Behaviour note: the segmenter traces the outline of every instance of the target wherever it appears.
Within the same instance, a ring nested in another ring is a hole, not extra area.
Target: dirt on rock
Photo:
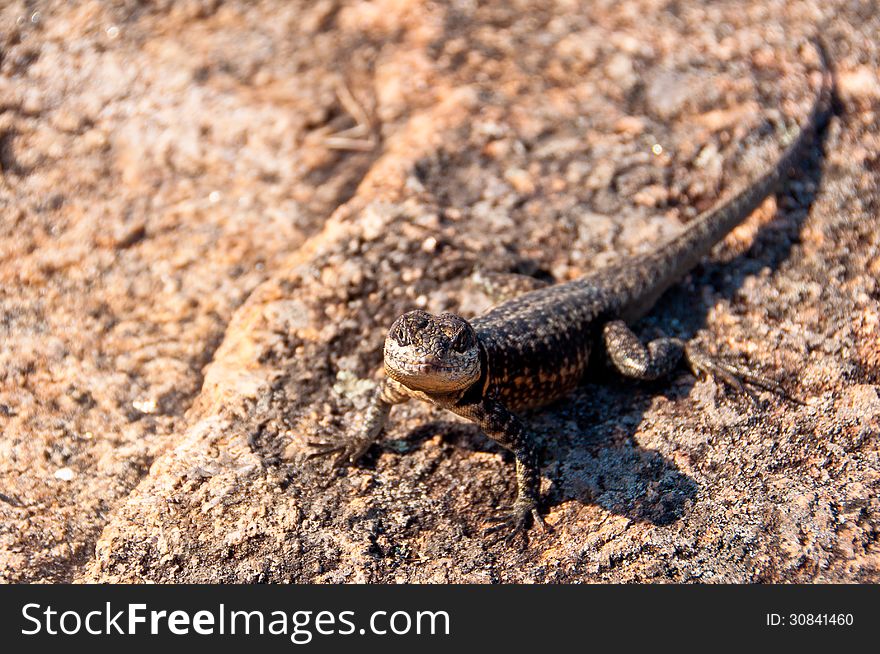
[[[0,581],[311,582],[777,582],[880,581],[880,162],[878,14],[851,3],[730,1],[721,3],[611,2],[418,3],[412,0],[321,2],[11,3],[0,12]],[[549,530],[513,547],[483,537],[484,521],[514,496],[513,460],[471,425],[417,402],[396,406],[388,433],[359,467],[343,473],[307,456],[309,441],[343,438],[358,418],[379,375],[382,340],[394,317],[411,308],[476,315],[492,304],[476,279],[484,273],[509,271],[562,282],[653,247],[771,165],[812,102],[820,65],[807,41],[821,28],[835,66],[839,98],[809,161],[685,280],[668,292],[636,331],[696,338],[705,348],[754,366],[781,381],[803,404],[760,393],[756,404],[685,371],[647,386],[618,379],[599,365],[566,400],[525,416],[541,443],[542,491]]]

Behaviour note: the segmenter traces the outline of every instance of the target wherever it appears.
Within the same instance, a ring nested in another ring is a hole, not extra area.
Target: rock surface
[[[595,2],[587,15],[574,3],[423,4],[407,0],[327,2],[113,4],[13,4],[1,9],[0,218],[0,579],[7,581],[307,582],[878,581],[880,508],[880,165],[877,18],[848,3],[731,2],[727,3]],[[478,273],[515,271],[561,282],[657,244],[775,160],[790,125],[804,118],[817,80],[815,56],[799,45],[821,23],[839,78],[839,105],[812,160],[664,300],[638,331],[679,334],[775,375],[806,402],[802,406],[761,394],[757,407],[685,372],[651,386],[625,382],[599,369],[566,400],[526,417],[541,440],[547,534],[533,534],[524,548],[491,543],[480,534],[486,518],[513,495],[512,460],[473,427],[415,402],[394,409],[390,431],[360,468],[341,474],[306,458],[308,439],[341,438],[355,421],[378,374],[382,339],[395,315],[414,307],[474,315],[491,304],[473,279]]]

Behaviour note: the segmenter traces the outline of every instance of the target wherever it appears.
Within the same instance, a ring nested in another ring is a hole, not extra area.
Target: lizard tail
[[[645,266],[629,266],[629,272],[621,269],[619,274],[624,277],[621,285],[630,289],[620,308],[620,314],[628,321],[636,320],[649,310],[663,292],[676,283],[702,259],[717,242],[752,213],[768,196],[776,191],[790,169],[805,157],[816,135],[827,119],[833,95],[834,77],[824,45],[818,37],[813,41],[821,59],[823,79],[809,116],[794,140],[787,148],[777,163],[759,178],[741,190],[727,202],[700,215],[680,234],[648,256]],[[637,276],[632,273],[632,269],[645,271]]]

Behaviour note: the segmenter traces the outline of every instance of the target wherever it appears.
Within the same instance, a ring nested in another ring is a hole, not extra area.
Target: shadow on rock
[[[652,394],[640,391],[634,394],[628,389],[610,389],[584,385],[574,392],[574,401],[562,401],[543,411],[533,411],[522,416],[534,430],[540,446],[542,475],[551,481],[551,489],[542,496],[545,510],[570,500],[600,506],[610,512],[640,522],[646,522],[659,526],[671,524],[683,516],[688,502],[696,497],[698,486],[692,478],[682,472],[674,462],[657,451],[641,447],[633,438]],[[501,453],[504,457],[511,502],[515,491],[514,459],[512,455],[485,436],[476,425],[446,421],[431,421],[411,430],[404,441],[411,447],[417,448],[426,440],[438,434],[453,446],[475,452]],[[584,406],[585,398],[626,393],[627,401],[609,398],[606,407],[626,406],[625,415],[611,415],[612,409],[599,409],[603,414],[596,423],[594,412]]]
[[[547,416],[538,418],[538,422],[564,424],[563,435],[554,436],[552,424],[536,427],[546,435],[546,452],[553,458],[545,458],[546,474],[553,483],[547,502],[553,504],[573,500],[586,504],[595,504],[614,514],[659,526],[669,525],[684,516],[689,502],[696,498],[698,486],[692,477],[681,471],[674,461],[659,451],[640,445],[635,437],[655,390],[650,387],[635,389],[626,382],[612,382],[606,385],[584,384],[574,394],[572,405],[553,408]]]

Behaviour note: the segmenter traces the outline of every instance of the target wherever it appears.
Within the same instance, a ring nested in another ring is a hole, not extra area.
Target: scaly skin
[[[512,411],[545,405],[565,395],[582,379],[592,352],[604,350],[613,366],[623,375],[642,380],[656,379],[672,372],[683,359],[696,374],[710,374],[744,392],[745,383],[784,394],[779,386],[767,378],[712,358],[677,338],[660,338],[643,345],[628,326],[648,312],[662,293],[690,271],[711,248],[774,192],[788,171],[805,156],[830,105],[833,81],[822,48],[818,45],[825,67],[823,81],[809,119],[775,166],[724,204],[698,217],[679,235],[649,255],[627,261],[567,283],[532,290],[500,304],[470,322],[451,313],[434,316],[423,311],[411,311],[396,320],[385,342],[385,369],[388,376],[376,391],[359,432],[345,443],[313,443],[315,456],[336,454],[336,465],[354,464],[383,431],[392,405],[414,398],[427,401],[473,421],[491,438],[515,455],[518,492],[512,508],[490,531],[507,530],[510,536],[527,529],[531,522],[544,527],[538,508],[540,478],[534,441],[525,425]]]

